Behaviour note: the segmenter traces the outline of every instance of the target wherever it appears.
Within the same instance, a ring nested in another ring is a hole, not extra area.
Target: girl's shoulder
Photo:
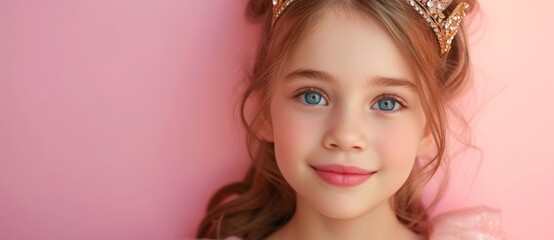
[[[439,215],[431,219],[434,229],[430,238],[432,240],[499,240],[504,239],[501,227],[501,217],[500,210],[483,205],[479,206],[451,211]]]

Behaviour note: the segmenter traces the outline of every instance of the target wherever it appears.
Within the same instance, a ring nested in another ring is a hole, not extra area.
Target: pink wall
[[[210,195],[218,186],[241,177],[248,163],[238,122],[232,119],[233,91],[244,65],[253,54],[258,27],[247,23],[243,16],[246,1],[165,0],[161,1],[102,0],[90,1],[19,1],[1,0],[0,5],[0,239],[174,239],[192,236]],[[509,239],[547,239],[550,235],[551,218],[554,214],[553,196],[554,142],[554,111],[552,107],[554,86],[554,37],[547,31],[554,18],[550,11],[554,4],[538,0],[522,3],[513,1],[487,0],[482,3],[486,16],[479,31],[472,38],[478,98],[472,98],[473,105],[482,109],[472,121],[475,142],[485,151],[480,170],[472,185],[466,180],[467,174],[476,172],[477,160],[459,161],[453,187],[439,211],[480,204],[501,208],[505,232]]]

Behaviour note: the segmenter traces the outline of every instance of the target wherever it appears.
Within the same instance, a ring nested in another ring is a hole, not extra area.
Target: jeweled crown
[[[439,43],[442,55],[451,49],[451,44],[458,30],[458,28],[465,14],[464,10],[469,7],[469,4],[465,2],[458,4],[447,19],[443,12],[448,8],[452,1],[453,0],[404,0],[408,3],[424,18],[434,31]]]
[[[273,26],[279,17],[294,0],[272,0],[273,5],[273,9],[272,26]]]
[[[452,0],[403,0],[412,6],[427,22],[434,32],[440,45],[441,54],[447,53],[450,49],[453,40],[458,31],[458,28],[465,14],[464,10],[469,7],[469,4],[465,2],[460,3],[452,12],[448,18],[444,15],[444,12],[452,2]],[[272,0],[273,7],[272,27],[273,26],[282,13],[291,5],[294,0]]]

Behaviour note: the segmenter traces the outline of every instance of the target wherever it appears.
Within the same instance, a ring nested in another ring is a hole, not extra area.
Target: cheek
[[[374,140],[375,151],[379,154],[383,170],[404,175],[409,174],[413,166],[415,159],[420,137],[420,132],[413,121],[396,121],[384,124],[379,129]]]
[[[290,103],[286,103],[286,99],[280,99],[273,102],[271,108],[274,138],[275,149],[277,161],[298,161],[308,154],[309,149],[317,143],[317,140],[320,135],[319,125],[321,122],[312,114],[303,113],[297,110]]]

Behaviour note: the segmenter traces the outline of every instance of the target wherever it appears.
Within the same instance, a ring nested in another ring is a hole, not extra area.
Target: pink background
[[[252,58],[259,27],[248,23],[243,16],[246,0],[172,0],[142,1],[132,0],[58,1],[0,0],[0,239],[172,239],[192,237],[210,195],[222,184],[242,178],[248,161],[238,121],[233,120],[232,109],[242,68]],[[471,40],[477,84],[476,97],[468,98],[474,107],[482,110],[471,120],[476,144],[485,151],[477,177],[468,180],[468,174],[474,174],[478,162],[473,154],[458,162],[452,189],[438,211],[483,204],[501,209],[504,229],[508,239],[547,239],[551,236],[554,184],[554,109],[551,105],[554,101],[554,37],[548,31],[554,20],[551,10],[554,4],[547,0],[517,1],[489,0],[481,2],[485,15]]]

